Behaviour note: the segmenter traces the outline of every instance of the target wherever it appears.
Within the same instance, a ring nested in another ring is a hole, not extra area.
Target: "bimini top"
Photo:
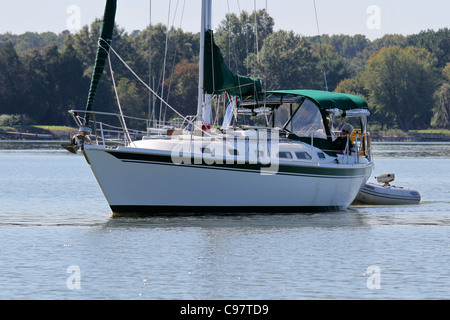
[[[318,105],[320,109],[324,110],[339,109],[345,111],[357,109],[361,109],[368,110],[368,106],[365,100],[359,96],[348,94],[331,92],[315,90],[281,90],[277,91],[271,91],[266,93],[276,96],[285,97],[302,97],[307,98],[313,101]]]

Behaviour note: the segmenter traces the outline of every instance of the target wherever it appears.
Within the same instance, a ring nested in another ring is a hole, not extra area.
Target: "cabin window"
[[[324,153],[320,152],[318,153],[317,154],[320,159],[325,159],[326,158]]]
[[[283,159],[293,159],[293,157],[291,153],[289,152],[279,152],[278,154],[278,158]]]
[[[294,133],[300,137],[310,137],[326,139],[327,138],[322,116],[319,109],[316,104],[311,101],[306,99],[302,104],[298,111],[294,115],[289,123],[284,127]]]
[[[295,153],[297,158],[297,159],[302,160],[307,160],[311,159],[311,156],[306,152],[297,152]]]

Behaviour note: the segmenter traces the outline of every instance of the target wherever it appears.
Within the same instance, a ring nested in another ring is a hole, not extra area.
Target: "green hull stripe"
[[[270,170],[270,165],[245,163],[239,164],[240,163],[227,164],[223,160],[224,164],[215,163],[213,164],[209,164],[203,160],[201,164],[195,163],[194,158],[189,159],[188,164],[175,164],[172,160],[171,156],[165,155],[157,155],[141,154],[113,151],[106,151],[110,154],[124,162],[161,165],[182,166],[206,169],[222,170],[243,171],[251,173],[259,173]],[[279,164],[277,174],[282,175],[308,175],[326,178],[328,177],[339,178],[351,178],[361,176],[368,176],[371,169],[370,167],[358,168],[332,168],[314,167]],[[199,158],[195,160],[199,163]]]

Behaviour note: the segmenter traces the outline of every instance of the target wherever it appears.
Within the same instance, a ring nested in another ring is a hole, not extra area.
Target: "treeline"
[[[446,28],[437,31],[429,30],[412,36],[391,35],[372,41],[361,35],[324,35],[320,37],[305,37],[290,31],[274,31],[274,20],[264,9],[254,13],[228,14],[215,32],[215,38],[229,67],[239,74],[261,77],[265,90],[307,88],[351,93],[363,96],[368,101],[374,115],[371,121],[381,129],[399,128],[405,131],[432,127],[450,129],[450,30]],[[16,35],[8,34],[0,35],[0,115],[21,115],[12,117],[23,124],[74,125],[66,111],[70,109],[84,109],[95,57],[101,22],[97,19],[89,26],[85,26],[75,35],[66,31],[57,35],[53,33]],[[164,25],[159,24],[128,33],[117,25],[114,35],[113,47],[127,64],[146,82],[154,85],[154,89],[181,113],[187,115],[196,113],[198,69],[199,35],[172,28],[168,33]],[[158,101],[154,104],[147,90],[113,54],[112,61],[118,93],[124,113],[137,117],[149,117],[149,111],[161,112],[161,117],[168,119],[173,115]],[[106,71],[94,105],[96,110],[116,112],[117,106],[110,73]]]

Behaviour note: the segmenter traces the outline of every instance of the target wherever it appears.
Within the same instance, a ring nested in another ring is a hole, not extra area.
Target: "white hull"
[[[364,185],[360,193],[357,197],[355,201],[359,203],[374,205],[398,205],[417,204],[421,202],[421,197],[419,193],[415,190],[410,189],[391,186],[382,186],[369,183]]]
[[[106,149],[102,146],[85,145],[84,154],[111,208],[114,213],[137,213],[160,214],[166,213],[263,212],[290,212],[338,210],[349,207],[370,175],[372,168],[372,163],[356,165],[306,163],[293,165],[280,163],[279,170],[276,174],[263,175],[257,165],[237,165],[175,164],[171,161],[170,152],[132,148]]]

